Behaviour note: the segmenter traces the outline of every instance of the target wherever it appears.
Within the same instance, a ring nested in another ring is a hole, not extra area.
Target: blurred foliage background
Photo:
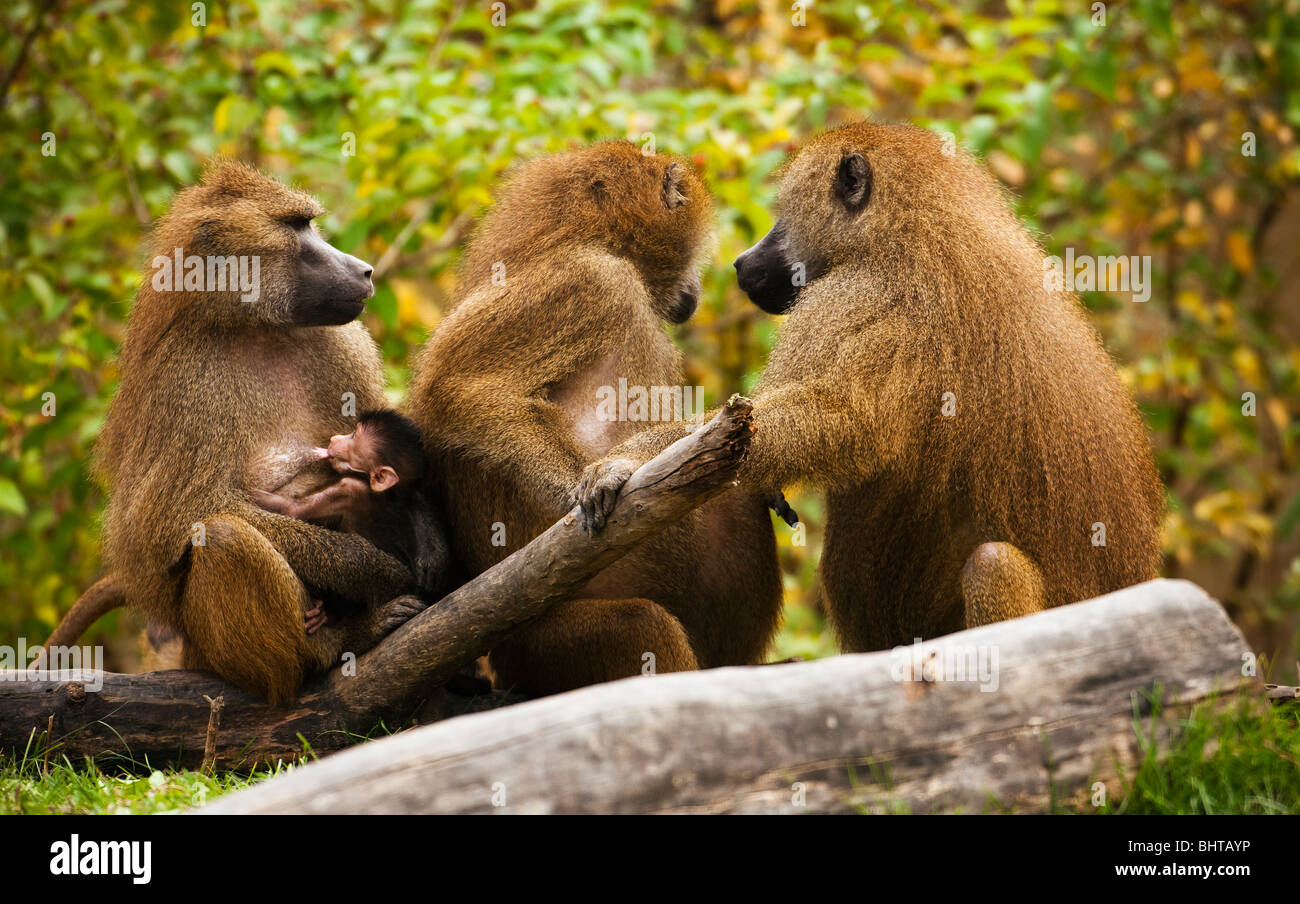
[[[1165,574],[1194,578],[1222,600],[1279,677],[1294,676],[1300,608],[1300,489],[1295,472],[1300,402],[1300,145],[1300,0],[1175,4],[1172,0],[908,3],[765,0],[665,0],[610,4],[571,0],[166,2],[11,0],[1,12],[0,65],[0,380],[0,641],[40,640],[97,574],[101,490],[88,480],[87,459],[117,378],[114,360],[143,263],[148,225],[214,153],[234,154],[314,193],[331,209],[321,225],[337,246],[376,263],[378,292],[365,319],[385,350],[394,398],[403,393],[408,357],[444,313],[462,243],[502,174],[524,158],[616,136],[692,157],[717,194],[718,248],[698,317],[675,333],[711,406],[755,382],[778,326],[738,293],[728,262],[770,227],[771,173],[791,146],[813,130],[860,117],[914,122],[947,133],[986,160],[1051,253],[1151,255],[1155,286],[1150,302],[1091,292],[1083,299],[1148,419],[1169,497]],[[775,656],[832,652],[815,599],[822,508],[815,494],[791,494],[809,529],[804,547],[777,525],[787,577],[787,621]],[[129,625],[118,615],[95,629],[129,668]],[[1255,393],[1255,414],[1243,414],[1243,393]]]

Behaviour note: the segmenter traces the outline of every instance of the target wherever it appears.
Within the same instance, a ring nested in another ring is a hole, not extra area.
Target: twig
[[[25,36],[16,58],[0,85],[0,109],[6,102],[8,93],[18,74],[37,35],[43,27],[45,15],[56,6],[58,0],[49,0],[46,4],[38,10],[35,20]]]
[[[417,229],[426,222],[433,209],[433,201],[422,202],[406,224],[376,263],[373,276],[375,280],[383,277],[395,263],[401,252],[401,249]],[[448,249],[459,243],[467,227],[472,223],[473,215],[469,210],[458,215],[440,239],[429,249],[432,255]]]
[[[210,709],[206,736],[204,758],[199,771],[209,775],[214,772],[217,758],[217,742],[220,723],[220,715],[225,705],[224,695],[218,695],[215,699],[205,694],[204,698],[209,704]]]
[[[43,752],[42,776],[48,775],[48,768],[49,756],[52,745],[54,726],[54,715],[52,712],[48,719],[46,736],[45,741],[45,748]]]

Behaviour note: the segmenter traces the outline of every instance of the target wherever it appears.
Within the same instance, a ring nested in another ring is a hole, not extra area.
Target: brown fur
[[[567,512],[566,499],[586,465],[645,425],[638,422],[598,422],[595,390],[624,378],[633,386],[678,386],[683,379],[681,356],[662,328],[683,288],[691,282],[710,235],[711,205],[706,188],[681,162],[677,204],[665,204],[665,174],[674,161],[619,142],[531,161],[519,170],[470,243],[455,307],[420,352],[411,393],[411,415],[424,431],[442,481],[455,555],[476,575],[526,543]],[[542,694],[642,672],[642,654],[655,653],[657,672],[759,661],[774,631],[780,609],[780,584],[770,519],[758,496],[733,492],[720,497],[597,576],[580,595],[519,630],[490,656],[498,683]],[[504,522],[506,546],[492,546],[494,522]],[[504,263],[506,286],[492,285],[493,263]]]
[[[243,303],[236,294],[156,291],[147,271],[133,309],[120,361],[121,382],[96,448],[98,475],[112,488],[103,537],[105,562],[121,578],[131,604],[183,637],[185,667],[211,670],[276,703],[291,698],[306,673],[329,665],[346,649],[358,652],[379,637],[408,606],[388,604],[349,624],[307,636],[302,624],[309,597],[303,583],[373,604],[393,599],[410,581],[406,569],[359,537],[337,533],[260,510],[247,499],[249,489],[276,487],[299,470],[292,450],[321,445],[331,434],[352,431],[352,419],[342,416],[342,393],[355,392],[358,411],[384,404],[381,362],[376,346],[362,325],[295,327],[292,308],[297,239],[277,221],[289,215],[313,217],[321,211],[314,200],[237,163],[216,161],[199,184],[180,193],[153,233],[154,253],[260,255],[261,299]],[[198,521],[206,526],[206,546],[191,546],[191,528]]]
[[[1042,249],[1018,222],[997,183],[967,155],[944,156],[940,138],[921,129],[863,123],[824,133],[795,154],[783,170],[777,205],[793,254],[819,277],[807,282],[785,322],[755,395],[755,438],[741,477],[749,486],[779,488],[805,482],[827,493],[827,527],[820,572],[830,615],[845,650],[880,649],[1105,593],[1156,576],[1163,496],[1140,417],[1074,295],[1044,289]],[[852,153],[866,157],[874,177],[869,202],[856,215],[835,200],[836,168]],[[608,457],[645,458],[673,438],[645,436]],[[1106,524],[1106,546],[1091,545],[1093,523]],[[942,415],[941,398],[955,393],[956,417]]]

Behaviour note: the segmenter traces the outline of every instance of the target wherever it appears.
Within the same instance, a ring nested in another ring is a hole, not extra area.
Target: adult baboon
[[[435,458],[455,554],[475,575],[531,540],[566,512],[568,495],[586,465],[644,426],[649,410],[622,419],[601,404],[620,383],[650,391],[682,385],[682,358],[664,331],[664,322],[684,323],[699,302],[698,263],[711,231],[711,203],[706,188],[685,164],[663,155],[645,155],[628,142],[612,142],[532,161],[519,170],[476,232],[466,255],[455,308],[437,328],[418,358],[409,406]],[[557,605],[490,653],[497,684],[545,694],[644,671],[652,653],[657,672],[759,661],[778,623],[781,591],[773,532],[763,497],[731,490],[601,573],[573,600]],[[678,413],[659,411],[661,421]]]
[[[183,639],[185,667],[210,670],[276,703],[292,698],[305,673],[334,663],[344,649],[360,652],[424,605],[412,597],[397,597],[412,581],[405,567],[358,536],[339,533],[263,510],[249,500],[250,490],[276,488],[300,474],[284,492],[305,492],[329,478],[325,463],[314,476],[302,466],[331,435],[353,431],[352,411],[383,406],[383,376],[377,347],[357,318],[372,291],[370,266],[333,248],[318,235],[310,222],[322,211],[314,200],[233,161],[215,161],[198,185],[182,191],[154,230],[152,266],[138,293],[120,360],[121,381],[96,449],[97,472],[112,488],[104,532],[104,558],[130,603]],[[303,618],[318,593],[359,601],[368,606],[364,614],[308,636]]]
[[[1140,417],[1073,293],[1046,288],[1042,250],[1017,221],[996,181],[963,152],[947,153],[940,138],[923,129],[862,123],[830,131],[809,142],[783,168],[773,231],[735,262],[741,288],[765,311],[788,314],[755,395],[756,436],[741,472],[742,484],[776,489],[802,482],[825,490],[828,522],[820,572],[828,609],[844,649],[856,651],[885,648],[1094,596],[1156,576],[1163,496]],[[587,519],[595,519],[613,503],[610,491],[635,466],[675,437],[646,433],[615,450],[587,471],[578,490]]]

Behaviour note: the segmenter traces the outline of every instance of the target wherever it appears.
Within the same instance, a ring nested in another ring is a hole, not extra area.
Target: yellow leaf
[[[1095,156],[1098,150],[1098,144],[1094,136],[1090,134],[1081,132],[1072,137],[1069,142],[1072,151],[1080,156],[1087,157],[1091,157]]]
[[[1234,266],[1239,272],[1247,273],[1253,270],[1253,251],[1246,235],[1241,231],[1234,231],[1228,235],[1226,242],[1227,253]]]
[[[1245,346],[1238,345],[1234,350],[1231,357],[1235,369],[1245,385],[1250,386],[1259,386],[1263,383],[1259,360],[1253,350]]]
[[[1193,508],[1193,514],[1198,520],[1217,522],[1227,513],[1235,509],[1241,509],[1236,491],[1229,490],[1210,494],[1197,501]]]
[[[1176,298],[1176,304],[1179,309],[1189,314],[1199,323],[1208,323],[1210,319],[1208,310],[1202,298],[1197,292],[1190,290],[1184,290],[1179,292]]]
[[[1264,403],[1265,410],[1278,433],[1283,436],[1287,436],[1287,429],[1291,419],[1285,403],[1282,399],[1273,396]]]
[[[1209,198],[1210,202],[1216,214],[1220,216],[1226,216],[1232,211],[1235,201],[1235,194],[1230,184],[1225,182],[1211,191]]]
[[[403,278],[391,278],[389,282],[397,299],[399,324],[403,326],[419,325],[428,328],[436,326],[440,319],[439,309],[423,291],[417,281]]]
[[[1010,185],[1019,186],[1024,183],[1026,176],[1026,170],[1022,163],[1004,152],[995,149],[988,156],[988,165],[997,176]]]
[[[1218,321],[1220,326],[1225,330],[1231,330],[1236,326],[1235,309],[1232,303],[1225,299],[1219,299],[1215,304],[1214,308],[1215,316]]]
[[[276,70],[292,78],[298,77],[299,73],[291,58],[286,54],[280,51],[268,51],[258,55],[254,61],[255,68],[260,72]]]
[[[214,112],[213,119],[213,129],[215,133],[220,134],[225,132],[229,123],[229,115],[230,109],[236,99],[236,95],[228,95],[218,103]]]
[[[280,145],[280,128],[289,118],[287,111],[282,107],[277,105],[270,108],[266,113],[263,124],[263,139],[267,145],[274,147]]]

